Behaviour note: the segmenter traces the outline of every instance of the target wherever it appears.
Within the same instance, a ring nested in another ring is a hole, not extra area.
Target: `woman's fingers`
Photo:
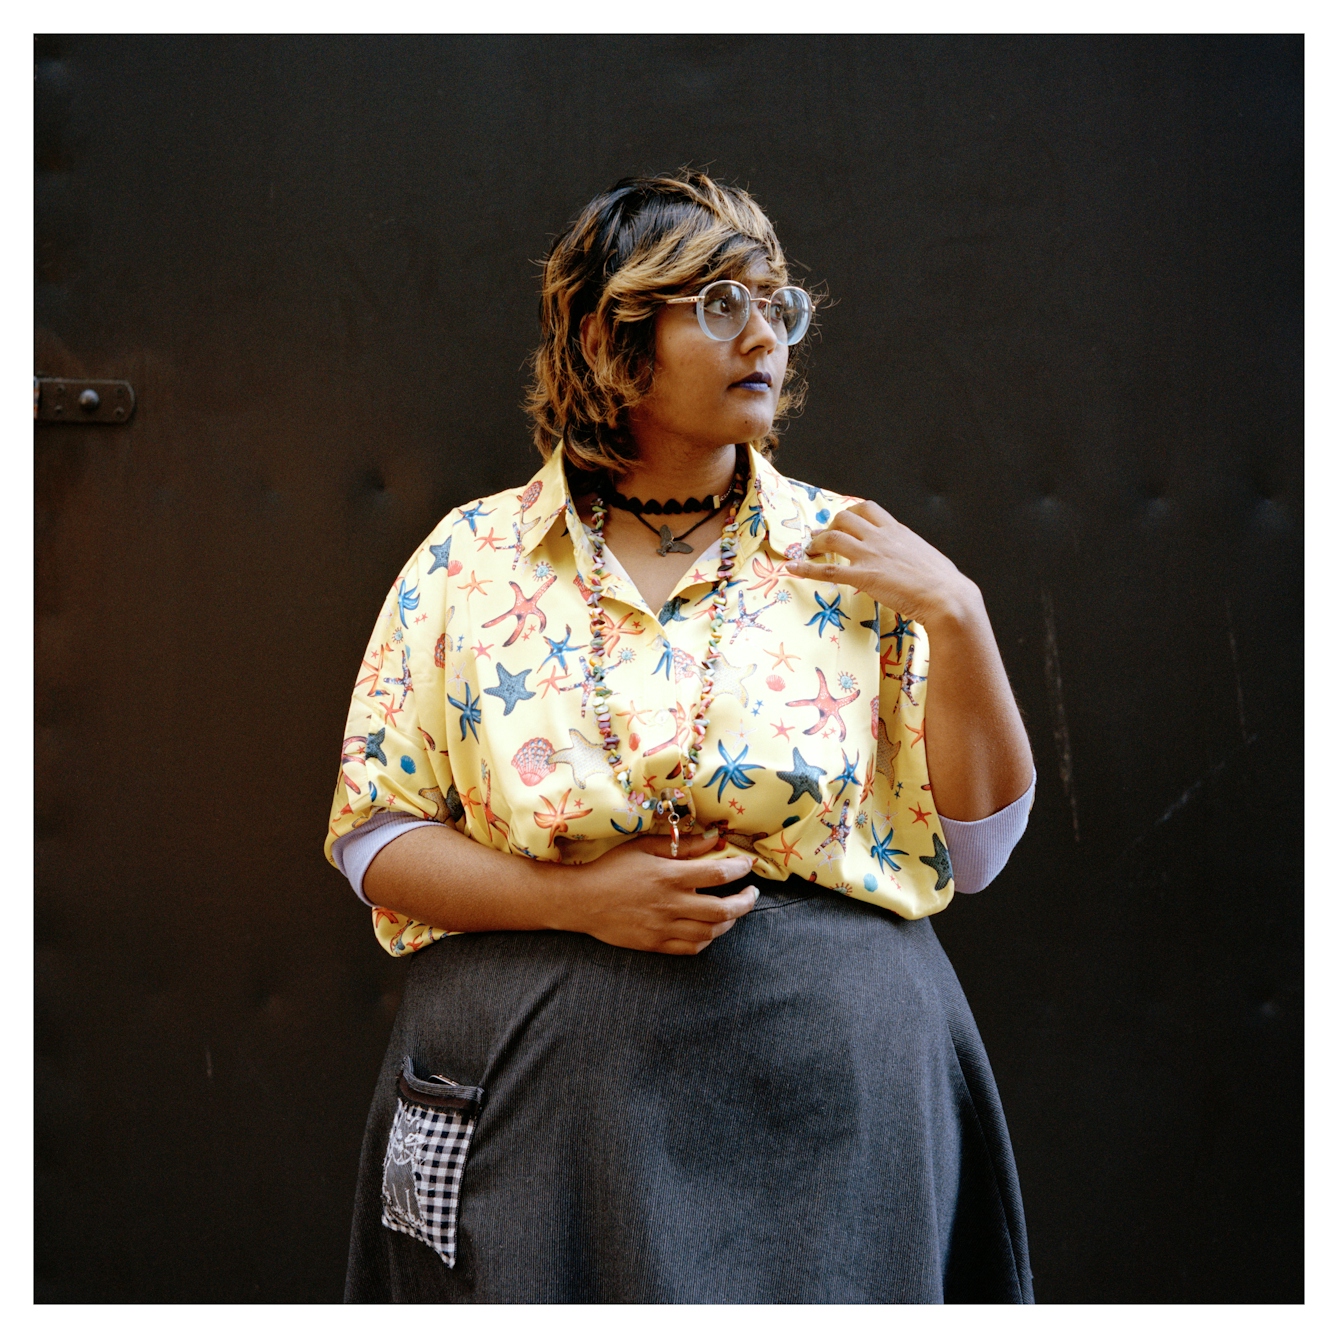
[[[731,856],[723,859],[712,859],[702,858],[686,860],[680,859],[660,872],[685,889],[714,887],[729,883],[748,874],[753,866],[753,858],[746,856]]]
[[[815,533],[811,538],[807,548],[808,554],[812,555],[825,552],[833,552],[853,560],[861,556],[864,550],[864,536],[851,533],[843,530],[828,529]]]

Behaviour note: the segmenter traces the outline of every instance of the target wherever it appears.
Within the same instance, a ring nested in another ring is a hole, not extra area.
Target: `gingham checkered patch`
[[[382,1199],[382,1224],[428,1244],[450,1268],[455,1262],[457,1212],[465,1161],[477,1116],[471,1111],[434,1108],[409,1101],[400,1095],[383,1166]]]

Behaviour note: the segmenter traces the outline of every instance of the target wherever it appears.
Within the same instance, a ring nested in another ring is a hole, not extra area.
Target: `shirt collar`
[[[747,539],[765,540],[776,555],[784,557],[793,545],[806,545],[810,534],[796,488],[763,456],[750,446],[751,481],[740,512],[740,526]],[[515,523],[522,554],[528,556],[542,541],[559,517],[570,514],[568,528],[575,541],[580,531],[565,474],[563,445],[559,445],[517,498],[519,510]]]

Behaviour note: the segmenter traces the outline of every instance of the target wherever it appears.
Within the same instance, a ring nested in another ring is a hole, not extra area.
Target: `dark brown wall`
[[[754,188],[802,271],[836,298],[812,357],[812,403],[783,443],[786,472],[878,499],[950,555],[984,590],[1036,750],[1040,786],[1028,836],[995,886],[937,917],[992,1055],[1016,1144],[1042,1301],[1295,1301],[1301,1297],[1301,690],[1302,46],[1299,39],[491,38],[56,38],[37,42],[37,371],[129,378],[140,404],[128,426],[37,428],[37,1295],[44,1300],[331,1300],[339,1297],[360,1127],[403,970],[375,946],[366,913],[319,852],[353,672],[385,587],[434,521],[455,503],[525,479],[535,466],[518,406],[536,309],[534,260],[576,207],[622,174],[694,161]]]

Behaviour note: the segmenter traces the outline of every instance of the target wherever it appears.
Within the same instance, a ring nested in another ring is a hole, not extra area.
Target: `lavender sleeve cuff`
[[[374,857],[390,842],[415,827],[436,825],[427,820],[396,813],[379,812],[364,824],[336,840],[331,850],[334,863],[349,881],[356,895],[367,905],[372,905],[363,892],[363,878]]]
[[[971,894],[986,888],[1002,870],[1026,827],[1035,791],[1036,776],[1025,794],[999,812],[977,821],[959,821],[939,816],[952,865],[956,892]],[[413,828],[433,824],[407,815],[381,812],[355,830],[337,839],[332,848],[333,861],[349,882],[359,899],[372,906],[363,890],[363,878],[373,859],[386,845]]]
[[[990,884],[1003,868],[1026,827],[1035,792],[1036,777],[1035,772],[1027,792],[999,812],[977,821],[959,821],[939,816],[952,865],[956,892],[967,894],[978,892]]]

